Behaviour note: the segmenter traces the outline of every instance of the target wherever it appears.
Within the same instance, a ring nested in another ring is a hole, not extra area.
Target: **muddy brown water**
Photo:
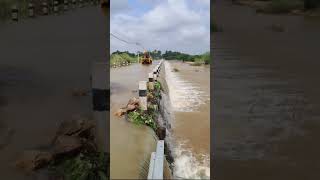
[[[169,97],[167,101],[169,108],[171,128],[169,132],[168,142],[170,142],[173,158],[174,156],[173,173],[175,178],[192,179],[210,179],[210,66],[192,66],[186,63],[175,61],[168,61],[164,62],[166,83],[168,87],[167,93]]]
[[[90,96],[80,97],[73,97],[71,94],[73,89],[79,89],[90,90],[90,75],[91,71],[90,66],[93,61],[105,61],[107,21],[98,7],[87,7],[80,9],[70,11],[58,16],[54,16],[38,17],[34,19],[25,19],[16,23],[8,22],[0,25],[0,142],[0,169],[1,179],[35,179],[34,175],[27,175],[18,170],[14,166],[14,162],[20,153],[25,150],[46,146],[51,141],[60,122],[64,120],[69,119],[73,116],[86,116],[90,117],[92,114],[92,105]]]
[[[316,172],[320,166],[320,159],[318,154],[320,147],[317,142],[319,135],[319,110],[320,106],[319,101],[320,97],[318,93],[320,88],[318,81],[319,74],[318,47],[320,27],[320,20],[316,18],[309,18],[301,16],[275,15],[257,14],[250,7],[231,5],[230,1],[216,1],[215,7],[217,23],[223,27],[223,32],[213,34],[212,50],[214,54],[214,125],[213,134],[214,142],[213,149],[214,157],[212,163],[214,167],[213,174],[217,179],[319,179],[320,175]],[[279,24],[286,28],[286,32],[272,32],[269,27],[273,24]]]
[[[126,121],[125,117],[118,118],[114,114],[118,109],[126,106],[130,98],[134,97],[138,97],[138,87],[139,81],[148,81],[148,73],[152,72],[152,70],[157,62],[155,62],[151,65],[143,65],[135,63],[130,65],[117,68],[110,68],[110,90],[111,94],[110,101],[110,151],[111,156],[110,159],[110,175],[111,179],[136,179],[140,178],[143,171],[142,167],[145,167],[145,163],[149,164],[150,156],[156,149],[156,137],[152,129],[146,126],[138,126],[130,122]]]

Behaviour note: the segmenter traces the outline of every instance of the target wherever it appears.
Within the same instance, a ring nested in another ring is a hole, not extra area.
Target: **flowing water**
[[[170,112],[170,116],[171,130],[168,138],[174,159],[173,172],[175,178],[191,179],[210,178],[210,98],[210,68],[207,66],[192,66],[186,63],[171,61],[164,62],[165,72],[165,78],[168,89]]]
[[[319,136],[319,116],[320,100],[318,79],[319,75],[318,47],[320,27],[319,19],[297,16],[256,14],[254,10],[248,7],[231,5],[230,1],[215,1],[216,21],[222,26],[223,32],[213,34],[214,74],[214,125],[213,134],[214,142],[213,175],[218,179],[228,180],[235,179],[319,179],[320,175],[316,173],[320,166],[319,153],[320,147],[316,141]],[[279,24],[286,28],[285,32],[273,32],[269,27],[273,24]]]
[[[110,86],[111,90],[110,105],[110,152],[111,156],[110,165],[111,179],[139,179],[145,163],[149,163],[151,153],[155,151],[156,147],[156,138],[152,129],[145,126],[138,126],[126,121],[124,117],[120,118],[116,117],[114,114],[119,108],[127,106],[126,105],[131,97],[138,97],[138,87],[139,81],[148,81],[148,73],[150,73],[157,62],[156,62],[149,66],[138,64],[133,64],[128,66],[117,68],[110,68]]]
[[[169,134],[166,140],[169,141],[169,145],[175,159],[173,172],[176,178],[208,178],[210,175],[209,171],[210,167],[209,161],[210,143],[210,92],[209,67],[199,66],[200,67],[192,66],[188,64],[171,61],[165,63],[161,73],[161,77],[166,83],[168,90],[163,98],[164,103],[168,115],[165,119],[170,123]],[[111,141],[111,178],[139,178],[144,163],[149,162],[151,152],[155,151],[156,145],[156,140],[154,132],[150,128],[143,126],[137,126],[125,120],[125,118],[118,118],[113,115],[119,108],[124,107],[130,98],[139,96],[137,90],[139,81],[143,80],[147,80],[148,74],[157,62],[152,65],[146,66],[135,64],[119,68],[111,68],[111,115],[110,119]],[[172,72],[173,68],[178,68],[180,72]]]
[[[0,169],[1,179],[15,180],[22,179],[35,179],[34,174],[26,175],[15,167],[14,163],[19,155],[25,150],[34,149],[48,145],[54,136],[58,126],[61,121],[69,119],[73,116],[91,116],[92,110],[91,96],[79,97],[72,97],[72,89],[81,89],[90,91],[90,64],[94,61],[102,61],[106,59],[105,51],[106,43],[105,39],[107,30],[107,22],[105,18],[98,7],[89,7],[67,12],[62,15],[54,16],[38,17],[34,19],[28,19],[22,20],[17,23],[9,23],[1,24],[0,29],[0,163]]]

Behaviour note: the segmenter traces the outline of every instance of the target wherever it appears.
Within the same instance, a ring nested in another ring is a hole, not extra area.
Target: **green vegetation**
[[[208,52],[205,53],[200,55],[191,55],[183,53],[178,52],[166,51],[165,54],[162,55],[164,59],[171,60],[179,60],[193,62],[200,64],[210,64],[210,53]]]
[[[138,125],[146,125],[150,127],[155,130],[156,130],[157,127],[155,122],[154,119],[155,119],[154,108],[152,106],[148,106],[148,110],[147,112],[143,112],[143,111],[139,109],[140,110],[131,111],[133,112],[128,113],[128,118],[134,123]]]
[[[155,50],[150,52],[151,57],[155,60],[158,59],[174,60],[178,60],[192,62],[199,65],[204,64],[210,64],[210,52],[207,52],[203,54],[197,55],[192,55],[184,53],[172,51],[166,51],[163,55],[160,50]],[[137,60],[138,56],[136,54],[125,51],[124,52],[116,51],[111,54],[110,61],[111,65],[116,64],[121,64],[124,62],[129,62],[133,63],[138,61]],[[143,56],[142,52],[138,52],[140,56]]]
[[[127,51],[125,52],[121,52],[117,51],[117,52],[112,53],[110,59],[111,59],[110,61],[111,65],[116,64],[120,64],[128,62],[133,63],[138,61],[136,60],[138,60],[136,55],[128,52]]]
[[[109,160],[108,156],[104,153],[89,153],[83,154],[81,153],[76,156],[68,159],[63,159],[57,162],[58,161],[52,162],[52,163],[49,168],[50,172],[54,174],[54,176],[62,177],[62,179],[69,180],[106,180],[108,176],[108,164]]]

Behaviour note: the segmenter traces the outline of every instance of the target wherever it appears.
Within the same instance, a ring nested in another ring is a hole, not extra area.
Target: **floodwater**
[[[209,162],[210,142],[210,90],[209,67],[199,66],[191,66],[188,64],[171,61],[165,62],[161,72],[160,78],[163,83],[165,81],[168,88],[167,95],[170,97],[165,99],[164,105],[169,105],[166,107],[171,112],[168,120],[172,127],[168,129],[169,135],[166,137],[175,159],[173,172],[176,178],[205,178],[210,176],[209,170],[210,166]],[[119,68],[111,68],[111,115],[110,119],[111,143],[111,179],[121,179],[140,178],[143,171],[144,163],[149,163],[151,152],[155,151],[156,145],[156,140],[155,135],[152,129],[148,127],[135,125],[125,120],[125,118],[118,118],[113,115],[118,109],[125,106],[131,97],[137,97],[138,82],[142,80],[147,80],[148,73],[150,73],[157,62],[150,66],[146,66],[139,64],[134,64]],[[180,72],[172,72],[173,68],[178,68]]]
[[[111,155],[110,160],[110,179],[138,179],[147,175],[144,169],[146,167],[145,164],[149,164],[151,153],[156,150],[156,136],[151,128],[144,126],[139,126],[127,121],[124,117],[118,118],[114,114],[119,108],[127,106],[126,105],[131,97],[138,97],[138,87],[139,81],[148,81],[148,73],[150,73],[157,62],[155,62],[149,66],[138,64],[131,64],[131,65],[118,68],[110,68],[110,91],[111,95],[110,100],[110,152]]]
[[[16,23],[5,23],[0,25],[0,163],[0,169],[1,179],[37,179],[33,174],[27,176],[15,168],[14,163],[18,155],[25,150],[46,146],[51,141],[60,122],[75,116],[92,116],[92,109],[91,96],[79,97],[72,97],[72,89],[81,89],[90,91],[90,83],[91,63],[95,61],[105,61],[106,55],[105,55],[107,31],[107,20],[98,7],[88,7],[71,11],[58,16],[54,16],[38,17],[34,19],[25,19]]]
[[[174,61],[164,61],[165,73],[165,79],[167,84],[170,103],[171,126],[169,139],[173,157],[174,157],[173,173],[175,178],[190,179],[210,179],[210,66],[192,66],[186,63]],[[177,72],[173,71],[176,69]]]
[[[222,25],[223,32],[213,34],[212,50],[214,54],[214,124],[213,135],[214,141],[213,176],[219,179],[261,179],[319,179],[320,175],[316,172],[320,167],[320,159],[318,154],[320,147],[316,139],[320,137],[319,111],[320,103],[318,76],[319,77],[318,47],[320,27],[320,19],[297,16],[256,14],[252,8],[231,5],[229,1],[217,1],[215,5],[216,17],[218,24]],[[273,32],[269,27],[273,24],[279,24],[286,28],[286,32]]]

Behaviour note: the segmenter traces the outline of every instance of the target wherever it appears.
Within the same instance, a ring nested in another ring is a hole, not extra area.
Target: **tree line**
[[[158,50],[153,50],[155,51],[150,51],[149,53],[153,59],[158,60],[158,59],[175,60],[185,61],[201,63],[209,64],[210,62],[210,53],[208,52],[201,54],[196,55],[192,55],[185,53],[174,51],[172,51],[168,50],[163,53],[162,51]],[[137,53],[133,53],[126,51],[119,51],[117,50],[111,54],[111,56],[118,55],[123,55],[121,56],[127,55],[132,58],[137,58],[138,54],[139,54],[140,57],[143,56],[143,52],[138,51]]]

